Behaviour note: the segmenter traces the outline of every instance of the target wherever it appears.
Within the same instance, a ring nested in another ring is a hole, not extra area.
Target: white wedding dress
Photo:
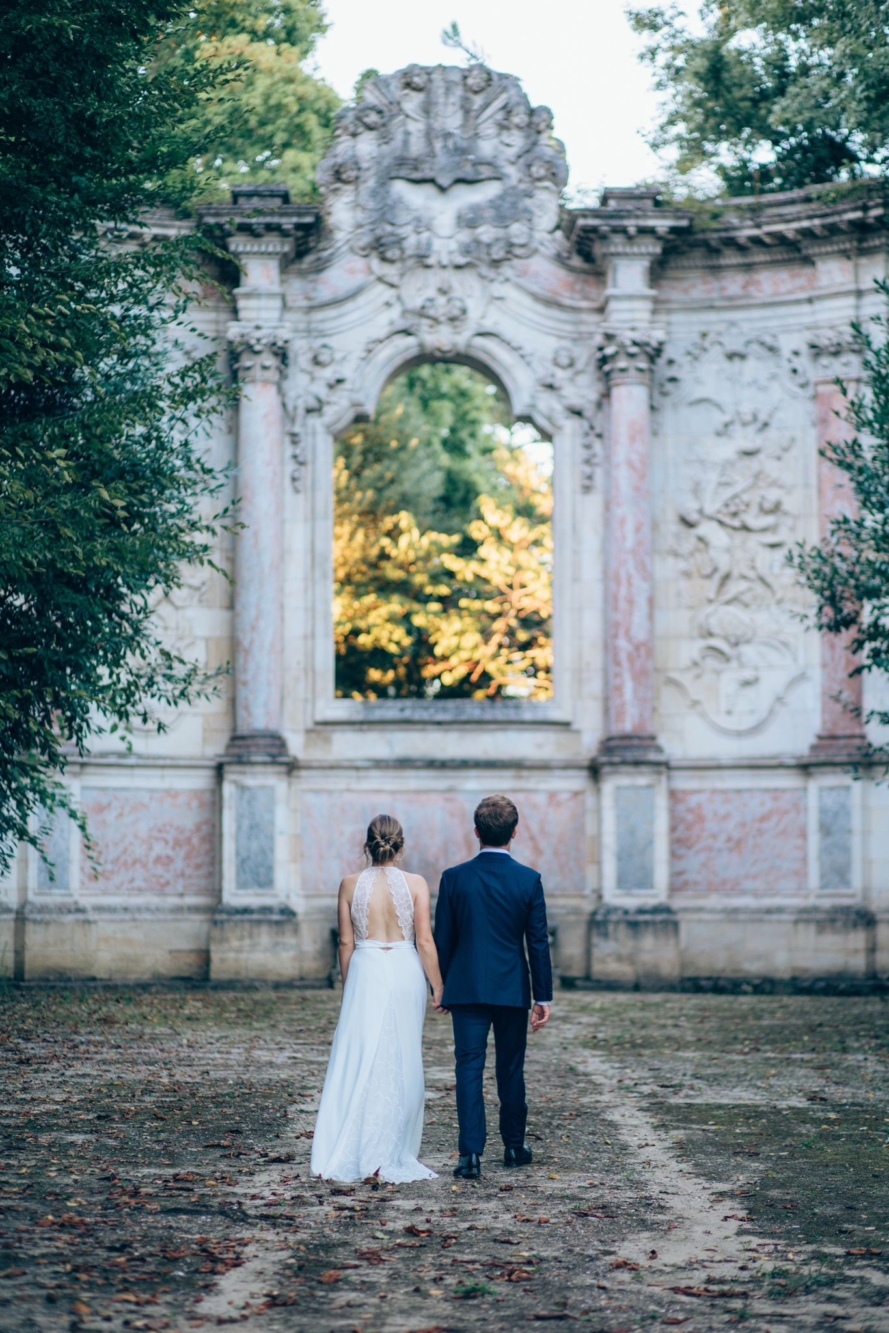
[[[437,1177],[418,1161],[423,1125],[425,1089],[422,1055],[422,1034],[428,988],[415,944],[413,900],[405,876],[393,866],[366,869],[357,881],[351,909],[356,945],[349,965],[338,1026],[335,1033],[314,1134],[311,1158],[311,1174],[338,1181],[356,1181],[375,1175],[392,1184]],[[368,922],[373,899],[378,908],[380,895],[389,893],[403,938],[396,941],[368,939]]]

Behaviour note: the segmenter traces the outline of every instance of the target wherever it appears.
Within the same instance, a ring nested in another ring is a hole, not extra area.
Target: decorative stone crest
[[[407,262],[456,267],[472,264],[494,269],[511,259],[530,255],[545,238],[555,238],[559,225],[559,195],[568,178],[563,145],[552,137],[552,115],[547,107],[532,108],[517,79],[482,67],[413,66],[388,76],[374,78],[365,85],[360,103],[340,113],[334,145],[319,168],[318,179],[327,201],[333,234],[347,238],[354,249],[394,268]]]

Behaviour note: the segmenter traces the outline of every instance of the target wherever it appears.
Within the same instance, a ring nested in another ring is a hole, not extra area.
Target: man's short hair
[[[483,798],[476,809],[474,816],[475,826],[484,845],[498,847],[507,845],[515,831],[519,820],[518,810],[513,802],[505,795],[494,795]]]

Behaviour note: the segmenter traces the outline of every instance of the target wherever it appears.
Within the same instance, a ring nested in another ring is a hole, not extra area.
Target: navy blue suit
[[[443,872],[435,915],[435,938],[444,985],[443,1005],[452,1012],[455,1042],[460,1155],[483,1152],[486,1138],[483,1077],[489,1029],[494,1028],[497,1084],[500,1103],[500,1131],[506,1148],[523,1146],[527,1111],[524,1078],[524,1062],[529,1008],[533,1002],[548,1003],[552,1001],[552,978],[545,903],[540,874],[500,851],[483,850],[473,860]]]

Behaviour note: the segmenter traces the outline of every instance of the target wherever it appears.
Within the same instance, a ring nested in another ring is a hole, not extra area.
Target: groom
[[[523,1144],[528,1107],[525,1101],[524,1063],[531,992],[528,965],[533,987],[532,1031],[539,1031],[549,1020],[552,995],[552,978],[545,903],[540,873],[515,861],[509,851],[518,823],[518,810],[506,796],[485,797],[475,811],[475,832],[481,848],[473,860],[445,871],[441,879],[433,932],[445,985],[441,1009],[452,1014],[455,1044],[460,1159],[453,1176],[469,1180],[479,1180],[486,1137],[483,1079],[489,1031],[493,1025],[496,1057],[496,1072],[505,1167],[518,1167],[532,1162],[532,1151]]]

